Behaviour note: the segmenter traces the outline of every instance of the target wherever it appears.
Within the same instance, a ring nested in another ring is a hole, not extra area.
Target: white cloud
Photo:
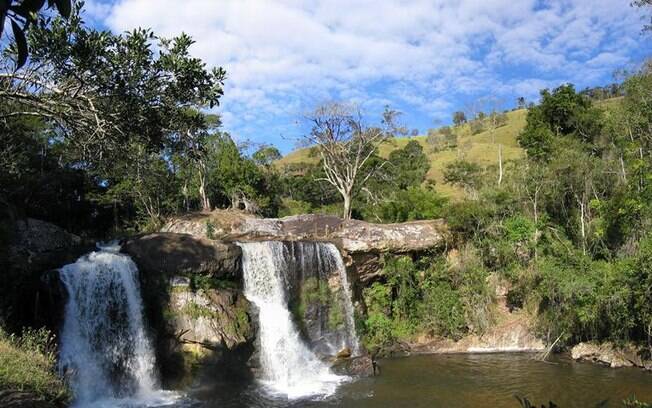
[[[643,40],[637,35],[641,25],[636,11],[623,2],[611,0],[438,0],[391,1],[352,0],[189,0],[182,2],[170,0],[121,0],[111,6],[97,0],[86,5],[90,13],[118,33],[141,25],[152,28],[161,35],[172,36],[183,31],[191,34],[197,42],[191,50],[209,64],[225,66],[229,76],[222,106],[225,126],[237,132],[250,133],[247,137],[280,140],[278,134],[297,128],[292,122],[313,104],[323,100],[343,98],[367,102],[371,109],[378,109],[387,102],[419,112],[428,120],[445,114],[467,97],[497,93],[534,97],[541,86],[567,81],[586,82],[587,78],[597,79],[629,61],[634,49]]]

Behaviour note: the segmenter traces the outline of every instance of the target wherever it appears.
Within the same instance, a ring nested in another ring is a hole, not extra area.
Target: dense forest
[[[567,346],[586,340],[633,341],[652,349],[652,62],[629,72],[621,83],[578,92],[572,84],[542,90],[538,103],[514,102],[528,113],[517,142],[526,154],[484,166],[466,158],[455,136],[463,127],[473,134],[496,130],[507,123],[507,114],[496,110],[474,113],[455,112],[452,125],[430,131],[426,147],[415,139],[383,155],[382,147],[411,133],[398,121],[400,113],[387,107],[378,121],[370,121],[353,105],[341,101],[317,107],[305,119],[310,129],[304,139],[312,156],[308,163],[281,164],[277,147],[240,142],[222,129],[217,108],[229,75],[221,68],[210,68],[189,53],[193,40],[186,35],[165,39],[144,28],[119,35],[89,27],[80,18],[82,3],[78,1],[68,17],[42,18],[25,31],[24,46],[19,39],[3,51],[0,70],[0,204],[0,252],[8,241],[11,219],[26,216],[51,222],[86,238],[104,239],[157,230],[168,217],[195,211],[233,208],[272,218],[307,213],[335,214],[378,223],[444,218],[452,232],[456,256],[453,268],[441,253],[385,258],[382,279],[363,291],[369,314],[359,322],[367,347],[382,349],[423,331],[453,338],[484,331],[492,322],[493,297],[486,279],[494,274],[509,282],[509,308],[527,310],[536,316],[537,332],[545,339]],[[464,192],[459,196],[444,195],[426,176],[432,165],[425,149],[457,152],[457,159],[443,168],[443,182]],[[22,293],[21,276],[2,276],[15,284],[0,286],[0,324],[13,319],[15,301]]]

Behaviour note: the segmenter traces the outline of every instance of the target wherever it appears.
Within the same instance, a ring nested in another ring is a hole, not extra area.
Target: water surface
[[[405,407],[413,408],[429,407],[520,407],[513,395],[525,396],[531,401],[540,405],[550,400],[560,407],[591,407],[603,402],[605,407],[620,407],[622,400],[632,395],[643,401],[652,402],[652,374],[633,368],[612,369],[588,363],[578,363],[564,357],[553,357],[549,363],[533,360],[534,354],[480,354],[424,355],[381,360],[382,375],[373,378],[361,379],[341,385],[333,395],[320,400],[290,400],[268,396],[255,384],[217,384],[196,389],[190,393],[200,406],[211,407]]]

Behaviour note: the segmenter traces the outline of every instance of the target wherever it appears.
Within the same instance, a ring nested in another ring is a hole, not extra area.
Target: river
[[[291,400],[268,397],[256,384],[215,384],[190,391],[193,399],[203,402],[197,405],[209,407],[398,407],[418,408],[423,407],[475,407],[521,407],[513,395],[525,396],[533,403],[540,405],[552,401],[560,407],[621,407],[624,399],[634,394],[640,401],[652,402],[652,374],[635,368],[612,369],[588,363],[579,363],[562,356],[553,356],[548,363],[533,360],[534,354],[511,353],[507,354],[471,354],[425,355],[380,360],[382,375],[373,378],[361,379],[341,385],[334,394],[321,400]]]

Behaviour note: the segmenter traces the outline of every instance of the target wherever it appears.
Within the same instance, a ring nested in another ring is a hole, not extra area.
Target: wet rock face
[[[240,274],[241,249],[236,245],[202,238],[197,238],[187,234],[165,233],[155,233],[134,238],[123,243],[122,252],[129,254],[141,271],[162,273],[167,276],[197,274],[218,278],[238,278]]]
[[[229,350],[234,350],[252,341],[255,335],[253,328],[252,319],[249,313],[250,305],[241,292],[231,289],[213,289],[192,291],[187,287],[175,286],[171,292],[170,307],[173,316],[173,324],[179,340],[182,344],[198,345],[208,350],[217,350],[223,347]]]
[[[575,360],[588,361],[597,363],[607,365],[613,368],[628,367],[641,367],[652,371],[652,361],[643,359],[644,350],[631,344],[619,347],[610,342],[601,343],[589,342],[576,344],[571,350],[571,357]]]

